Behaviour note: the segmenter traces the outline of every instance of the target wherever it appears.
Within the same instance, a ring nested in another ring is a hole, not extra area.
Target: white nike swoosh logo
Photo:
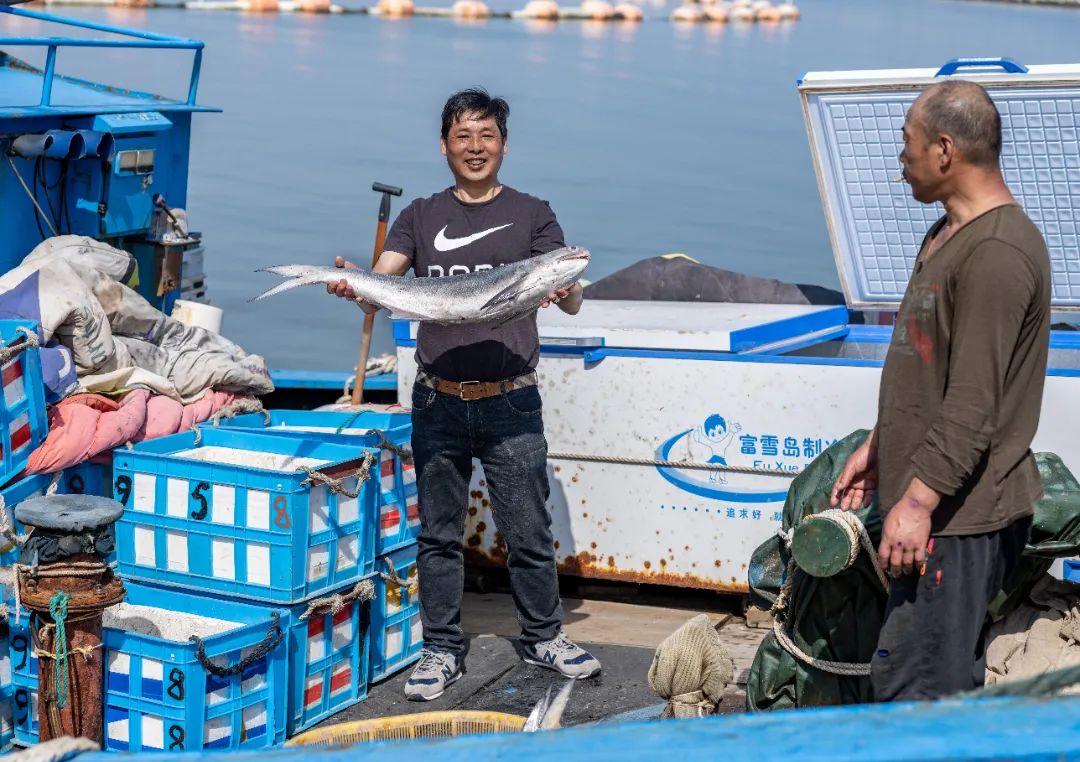
[[[434,240],[434,246],[437,251],[442,252],[452,251],[470,244],[487,236],[494,232],[511,226],[514,223],[509,223],[501,226],[491,228],[462,238],[449,238],[445,236],[446,226],[438,232]]]

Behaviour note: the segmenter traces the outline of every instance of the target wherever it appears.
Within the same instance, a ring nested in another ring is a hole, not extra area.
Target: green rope
[[[63,592],[58,592],[49,601],[49,611],[55,624],[55,641],[54,650],[55,654],[54,673],[57,701],[57,707],[61,709],[65,708],[67,702],[68,684],[68,654],[66,630],[67,609],[71,596]]]

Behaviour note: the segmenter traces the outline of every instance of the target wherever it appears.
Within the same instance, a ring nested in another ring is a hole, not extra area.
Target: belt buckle
[[[466,397],[466,387],[478,387],[481,382],[479,381],[467,381],[463,382],[459,382],[459,398],[463,401],[473,401]]]

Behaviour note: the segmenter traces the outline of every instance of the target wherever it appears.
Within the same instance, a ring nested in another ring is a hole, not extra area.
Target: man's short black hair
[[[990,167],[998,165],[1002,143],[1002,129],[1000,113],[984,88],[977,83],[961,80],[952,80],[933,85],[927,88],[922,99],[921,119],[928,138],[935,141],[941,134],[951,134],[965,159],[975,166]]]
[[[481,88],[470,88],[455,93],[448,98],[442,112],[442,122],[441,135],[444,140],[448,138],[450,130],[454,122],[468,114],[476,114],[483,118],[493,117],[504,140],[507,136],[507,120],[510,109],[508,104],[503,98],[490,96],[488,92]]]

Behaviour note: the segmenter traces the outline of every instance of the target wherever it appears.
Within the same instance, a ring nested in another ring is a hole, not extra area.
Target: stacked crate
[[[113,465],[114,493],[126,508],[117,528],[117,565],[123,577],[163,586],[185,588],[214,599],[224,611],[238,601],[284,610],[288,669],[284,730],[289,736],[364,698],[367,690],[366,618],[363,611],[374,568],[375,519],[378,501],[378,450],[325,442],[309,436],[268,436],[247,428],[210,428],[143,443],[128,451],[116,451]]]
[[[371,602],[368,619],[369,665],[367,679],[372,682],[391,676],[415,661],[423,647],[416,567],[416,542],[420,527],[417,485],[411,454],[411,419],[408,413],[280,410],[238,417],[221,424],[223,429],[257,430],[263,434],[286,437],[315,438],[319,441],[353,447],[361,446],[378,448],[377,532],[374,542],[374,573],[375,599]]]

